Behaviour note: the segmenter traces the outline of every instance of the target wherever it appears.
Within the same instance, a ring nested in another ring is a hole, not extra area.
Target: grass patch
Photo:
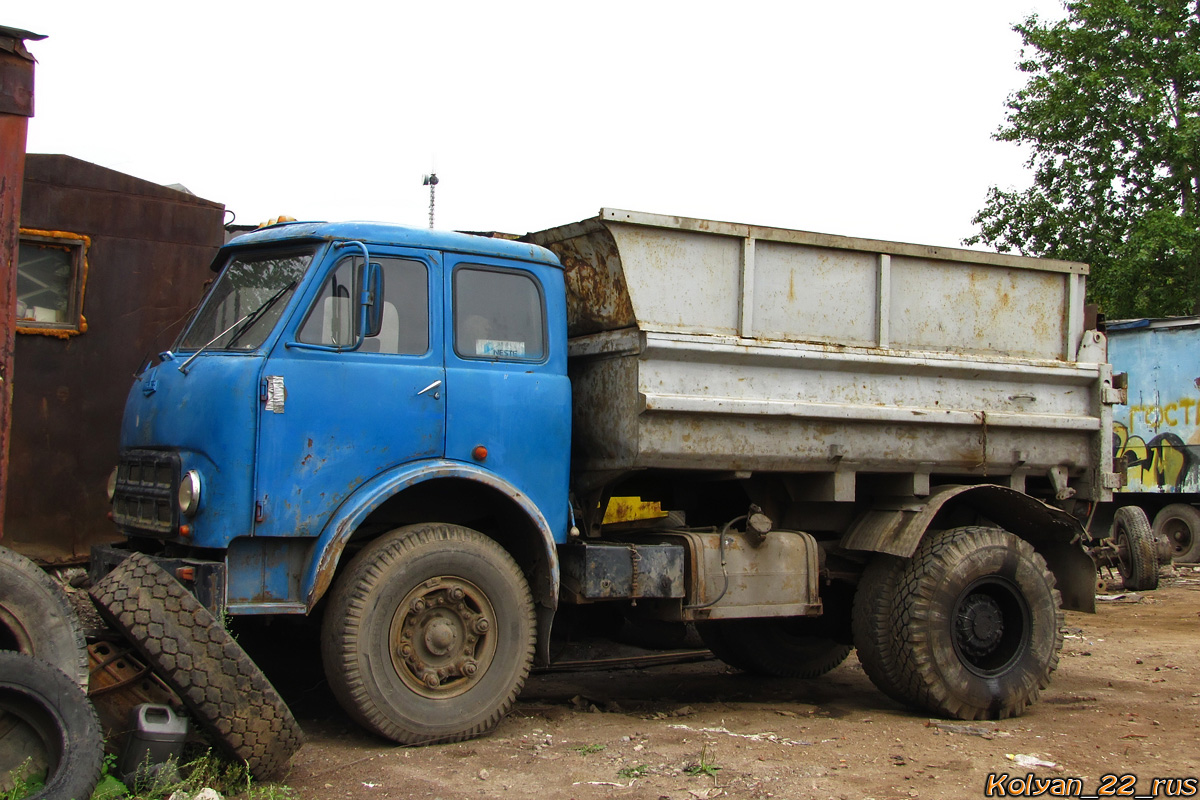
[[[606,749],[606,745],[602,744],[588,744],[573,748],[574,752],[584,755],[594,754],[602,751]]]
[[[11,787],[0,794],[0,800],[21,800],[39,791],[44,788],[46,773],[33,772],[33,762],[31,758],[27,758],[21,765],[11,771],[8,775],[0,784]]]
[[[205,788],[213,788],[224,797],[238,797],[247,800],[297,800],[298,796],[290,787],[280,784],[254,782],[244,764],[233,763],[207,750],[203,750],[175,770],[167,769],[132,786],[127,786],[117,775],[117,758],[112,755],[106,756],[102,765],[101,778],[89,800],[162,800],[177,792],[184,796],[190,796]],[[12,771],[2,784],[11,788],[0,793],[0,800],[22,800],[44,788],[46,774],[30,774],[32,763],[31,759]]]
[[[691,776],[706,775],[715,778],[717,772],[723,769],[708,758],[706,745],[702,750],[698,761],[685,767],[684,772]]]
[[[179,766],[177,774],[170,770],[164,770],[157,776],[152,776],[130,788],[130,793],[126,795],[115,794],[102,797],[93,796],[92,800],[115,800],[122,797],[132,800],[156,800],[170,796],[176,792],[189,796],[205,788],[212,788],[225,797],[237,796],[250,800],[293,800],[297,796],[292,788],[279,784],[254,782],[245,764],[232,762],[214,753],[210,750],[205,750]]]

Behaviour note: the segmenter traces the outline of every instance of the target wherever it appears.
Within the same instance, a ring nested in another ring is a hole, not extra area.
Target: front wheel
[[[530,590],[518,566],[502,547],[477,531],[444,523],[399,528],[370,543],[353,559],[335,585],[323,619],[322,648],[325,673],[335,695],[347,713],[367,729],[401,744],[420,744],[459,741],[489,732],[511,708],[523,686],[532,664],[535,639],[534,609]]]
[[[897,659],[895,674],[902,696],[940,716],[968,719],[999,719],[1020,715],[1039,695],[1057,665],[1063,640],[1061,598],[1043,558],[1025,541],[1008,532],[994,528],[962,527],[927,535],[898,576],[890,621],[897,648],[888,655]]]

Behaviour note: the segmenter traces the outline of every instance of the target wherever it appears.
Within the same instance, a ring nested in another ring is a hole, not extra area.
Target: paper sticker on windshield
[[[525,354],[525,341],[509,341],[486,339],[476,339],[476,355],[497,358],[523,358]]]

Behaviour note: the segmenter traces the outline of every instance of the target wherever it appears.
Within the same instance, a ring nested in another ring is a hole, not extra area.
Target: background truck
[[[514,702],[534,661],[546,663],[555,616],[601,610],[665,624],[694,624],[716,655],[738,668],[767,675],[813,677],[836,667],[854,647],[875,685],[900,701],[945,717],[996,718],[1022,713],[1057,666],[1063,608],[1093,610],[1096,570],[1084,546],[1087,519],[1113,488],[1111,404],[1118,402],[1102,334],[1089,328],[1083,300],[1086,265],[605,209],[597,217],[513,240],[365,223],[275,225],[234,239],[213,264],[220,274],[176,344],[137,377],[125,412],[120,459],[109,484],[114,519],[129,541],[93,554],[100,575],[136,549],[169,569],[213,609],[235,615],[310,615],[321,619],[325,674],[340,703],[366,728],[402,743],[453,741],[489,731]]]
[[[1195,506],[1200,500],[1200,372],[1196,354],[1200,345],[1200,317],[1128,320],[1108,323],[1110,356],[1115,371],[1127,374],[1128,403],[1114,407],[1114,460],[1127,479],[1114,498],[1118,506],[1132,505],[1142,508],[1153,521],[1154,537],[1165,543],[1172,560],[1188,563],[1200,562],[1200,513]]]

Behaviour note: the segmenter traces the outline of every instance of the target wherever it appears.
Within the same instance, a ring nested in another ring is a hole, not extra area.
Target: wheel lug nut
[[[477,670],[477,666],[475,662],[468,661],[463,664],[462,669],[462,673],[466,676],[473,676]]]
[[[437,688],[440,684],[440,679],[436,672],[430,671],[424,675],[424,681],[429,688]]]
[[[453,587],[450,592],[450,596],[453,601],[458,601],[462,600],[465,595],[465,593],[462,588],[458,587]]]
[[[404,643],[398,650],[400,655],[406,658],[412,655],[413,651],[410,644]]]
[[[414,613],[419,613],[425,610],[427,606],[425,600],[421,598],[417,598],[419,599],[414,600],[411,606]]]
[[[483,618],[475,620],[473,627],[476,632],[482,634],[487,632],[491,626],[488,620]]]

